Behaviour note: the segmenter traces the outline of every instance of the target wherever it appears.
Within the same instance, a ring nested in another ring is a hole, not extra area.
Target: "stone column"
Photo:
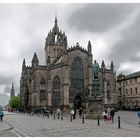
[[[69,105],[69,69],[68,60],[68,56],[67,52],[65,52],[63,58],[64,65],[63,68],[64,79],[63,83],[64,95],[64,105]]]

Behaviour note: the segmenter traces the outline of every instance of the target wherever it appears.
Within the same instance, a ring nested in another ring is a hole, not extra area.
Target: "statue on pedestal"
[[[99,79],[98,72],[99,74],[99,68],[100,68],[98,63],[97,63],[95,59],[93,66],[94,79]]]

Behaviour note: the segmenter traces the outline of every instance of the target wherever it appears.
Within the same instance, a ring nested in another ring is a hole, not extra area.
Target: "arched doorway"
[[[82,106],[82,99],[78,94],[75,98],[74,102],[74,106],[77,110],[78,109]]]

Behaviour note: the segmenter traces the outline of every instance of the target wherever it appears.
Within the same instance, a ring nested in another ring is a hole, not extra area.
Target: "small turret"
[[[88,41],[88,51],[90,55],[92,52],[92,47],[90,41]]]
[[[32,66],[35,68],[39,63],[38,57],[37,56],[35,52],[32,60]]]
[[[25,69],[26,65],[25,57],[23,60],[22,69]]]
[[[114,70],[114,65],[112,60],[111,62],[110,68],[113,72]]]
[[[102,61],[101,68],[105,68],[105,64],[103,59]]]

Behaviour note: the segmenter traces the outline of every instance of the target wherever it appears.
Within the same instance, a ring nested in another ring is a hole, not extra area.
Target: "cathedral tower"
[[[48,33],[48,35],[46,39],[45,46],[45,50],[46,62],[48,65],[48,61],[50,63],[54,62],[53,61],[61,52],[66,50],[67,48],[67,35],[66,37],[65,32],[61,33],[63,32],[59,29],[57,22],[57,17],[55,17],[55,21],[53,29],[49,31],[51,32]]]

